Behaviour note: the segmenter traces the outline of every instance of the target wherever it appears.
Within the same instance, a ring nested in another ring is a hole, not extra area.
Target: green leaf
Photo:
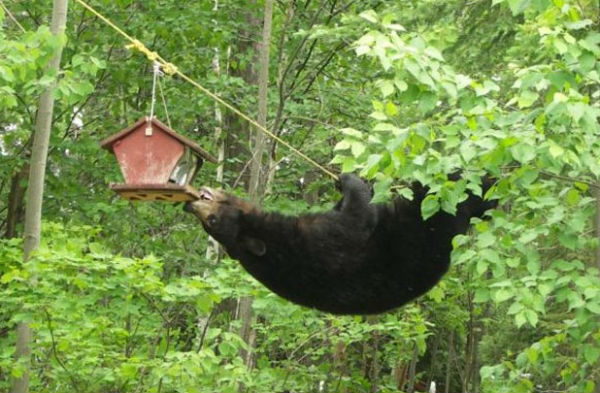
[[[537,100],[539,96],[536,92],[530,90],[526,90],[521,92],[517,100],[519,108],[527,108],[534,104]]]
[[[468,141],[464,142],[460,145],[460,152],[461,156],[466,163],[468,163],[476,156],[477,152],[474,145]]]
[[[476,269],[478,276],[481,276],[487,271],[488,265],[487,261],[481,259],[477,261],[476,268]]]
[[[369,171],[373,168],[377,168],[379,163],[382,159],[382,155],[380,154],[370,154],[366,162],[365,171]]]
[[[403,92],[407,90],[408,89],[408,85],[407,84],[403,79],[397,78],[395,79],[394,80],[394,84],[398,90],[398,91]]]
[[[355,129],[351,128],[343,128],[339,130],[344,134],[355,138],[362,139],[364,135],[363,134],[363,133]]]
[[[583,351],[584,357],[587,362],[588,363],[592,365],[596,363],[600,357],[600,348],[597,347],[592,345],[585,345]]]
[[[535,364],[538,360],[539,356],[539,352],[537,348],[533,347],[531,347],[526,350],[527,357],[530,363],[534,363]]]
[[[342,172],[344,173],[353,172],[355,168],[356,164],[355,158],[351,157],[344,157],[342,161]]]
[[[388,80],[380,80],[376,82],[377,87],[378,86],[381,91],[383,98],[387,97],[395,92],[394,84],[392,81]]]
[[[370,22],[375,24],[378,23],[378,16],[376,12],[374,10],[370,9],[370,10],[363,11],[363,12],[359,14],[360,17]]]
[[[542,283],[538,285],[538,290],[540,294],[544,297],[548,296],[552,291],[554,287],[551,285]]]
[[[419,103],[418,104],[420,109],[423,113],[427,113],[435,108],[438,98],[436,94],[429,92],[424,92],[420,95],[419,99]]]
[[[524,307],[521,303],[517,302],[514,302],[509,308],[507,312],[508,315],[513,315],[517,313],[522,311],[524,308]]]
[[[515,322],[517,326],[519,328],[524,325],[527,321],[525,314],[525,311],[527,310],[523,310],[515,315]]]
[[[585,104],[578,102],[574,103],[568,103],[567,106],[569,113],[575,122],[578,122],[584,115],[587,109],[587,107]]]
[[[351,150],[352,154],[355,158],[359,158],[366,149],[365,145],[361,142],[357,141],[353,141],[351,144]]]
[[[400,129],[392,124],[384,122],[379,122],[373,127],[373,131],[386,132],[393,132],[395,131],[399,133]]]
[[[526,143],[519,143],[511,147],[511,153],[514,159],[523,164],[532,161],[536,156],[536,151],[535,147],[530,145]]]
[[[532,310],[528,309],[529,310],[525,310],[525,316],[527,320],[532,327],[534,327],[537,325],[538,321],[538,316],[536,312]]]
[[[519,237],[518,241],[523,244],[526,244],[537,238],[538,234],[538,233],[536,229],[530,229],[526,231]]]
[[[397,106],[392,103],[393,102],[387,102],[385,106],[385,113],[386,115],[391,117],[396,116],[399,112]]]
[[[578,30],[583,29],[593,24],[593,21],[589,19],[584,19],[576,21],[564,23],[568,30]]]
[[[548,142],[549,146],[549,152],[553,158],[556,158],[563,155],[564,153],[564,149],[553,141],[549,140]]]
[[[427,296],[431,299],[436,303],[441,303],[444,298],[445,293],[444,292],[440,285],[437,285],[428,292]]]
[[[379,180],[375,183],[373,187],[374,195],[371,202],[375,203],[384,202],[389,200],[391,196],[390,187],[392,183],[392,178],[383,178],[385,179]]]
[[[351,146],[351,142],[347,140],[342,140],[335,145],[334,150],[334,151],[345,150],[349,149]]]
[[[567,193],[565,196],[565,199],[568,205],[572,206],[576,206],[578,205],[581,198],[580,193],[577,189],[571,188]]]
[[[25,370],[24,369],[23,365],[17,364],[11,369],[11,376],[17,379],[22,377]]]
[[[427,47],[424,51],[424,53],[428,56],[437,60],[441,62],[444,62],[444,59],[442,54],[440,51],[433,47]]]
[[[432,216],[440,210],[440,204],[438,198],[434,195],[427,195],[424,199],[421,204],[421,214],[425,220]]]
[[[514,16],[515,16],[523,12],[530,4],[530,0],[506,0],[513,15]]]
[[[596,56],[592,53],[585,51],[579,57],[579,63],[582,70],[582,71],[587,73],[593,69],[596,63]]]
[[[506,289],[500,289],[494,293],[494,301],[495,299],[496,303],[501,303],[513,297],[514,293],[513,292]]]
[[[482,380],[486,380],[491,378],[494,376],[495,372],[495,368],[491,366],[484,366],[480,368],[480,375]],[[497,2],[503,1],[504,0],[493,0]]]
[[[588,302],[586,305],[586,309],[595,314],[600,315],[600,303],[596,302]]]
[[[490,298],[489,289],[485,288],[477,288],[475,291],[474,297],[473,301],[477,303],[484,303],[490,300]]]

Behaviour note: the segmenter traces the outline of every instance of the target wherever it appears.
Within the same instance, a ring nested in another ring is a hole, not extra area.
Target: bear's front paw
[[[351,173],[345,173],[340,175],[339,182],[339,188],[343,193],[355,190],[363,190],[363,189],[367,190],[370,188],[366,182],[356,175]]]
[[[357,176],[355,174],[349,173],[344,173],[340,175],[339,180],[339,186],[341,190],[343,190],[349,187],[355,186],[360,184],[363,183],[361,179]]]

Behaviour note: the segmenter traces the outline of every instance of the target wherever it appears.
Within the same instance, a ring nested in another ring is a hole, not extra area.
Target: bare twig
[[[51,317],[47,310],[44,307],[43,311],[46,316],[47,324],[48,329],[50,334],[52,347],[52,352],[55,358],[62,369],[66,372],[70,379],[72,384],[76,391],[80,392],[81,391],[77,382],[77,381],[70,371],[67,368],[65,364],[59,356],[56,348],[56,344],[54,334],[52,327],[52,322]]]

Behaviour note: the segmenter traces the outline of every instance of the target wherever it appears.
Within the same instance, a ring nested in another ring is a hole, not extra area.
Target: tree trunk
[[[469,320],[467,326],[467,335],[465,349],[465,366],[461,380],[462,384],[462,393],[467,393],[468,392],[474,365],[473,362],[474,358],[475,326],[474,305],[472,299],[472,292],[467,292],[467,301],[469,312]]]
[[[285,72],[287,60],[286,51],[284,47],[288,40],[288,33],[289,26],[294,17],[295,9],[296,6],[295,1],[290,1],[285,12],[286,16],[283,28],[279,36],[279,40],[277,46],[278,53],[277,68],[277,88],[279,92],[279,102],[274,120],[273,120],[271,131],[280,136],[280,127],[282,123],[282,117],[286,99],[285,92]],[[267,177],[265,189],[265,194],[269,194],[272,183],[278,166],[277,153],[277,140],[272,140],[268,146],[266,170],[267,172]]]
[[[345,393],[346,389],[344,385],[340,390],[340,385],[343,377],[347,374],[346,365],[346,345],[343,341],[339,341],[334,347],[333,360],[332,360],[334,371],[338,374],[336,387],[333,391],[341,393]]]
[[[215,122],[216,124],[214,134],[218,149],[218,164],[216,172],[216,183],[222,187],[224,179],[223,175],[225,152],[225,140],[222,132],[223,118],[219,102],[215,102]],[[209,235],[208,247],[207,245],[206,254],[207,260],[211,261],[213,260],[219,262],[222,256],[221,248],[218,242]],[[221,73],[219,54],[219,50],[216,46],[213,51],[215,51],[212,64],[215,76],[219,77]],[[215,0],[213,10],[216,14],[219,5],[218,0]]]
[[[258,94],[258,123],[266,129],[267,117],[268,84],[269,80],[269,60],[273,4],[273,0],[266,0],[265,3],[263,28],[262,33],[262,40],[259,57]],[[249,192],[255,201],[263,195],[265,179],[263,164],[263,158],[265,147],[265,136],[261,130],[255,128],[254,132],[252,153],[253,157],[251,165]]]
[[[379,335],[377,330],[373,330],[372,335],[372,342],[373,342],[371,358],[372,358],[371,364],[370,377],[371,386],[370,391],[371,393],[375,393],[379,391],[379,371],[380,369],[378,360],[379,339]],[[376,323],[375,316],[371,323]]]
[[[595,191],[596,206],[595,221],[595,232],[598,239],[600,242],[600,183],[597,183],[597,187]],[[596,265],[600,270],[600,246],[597,246],[595,254],[595,259]]]
[[[600,244],[600,182],[596,183],[595,198],[596,202],[595,225],[595,232]],[[600,245],[596,248],[595,257],[596,266],[600,269]],[[595,386],[594,393],[600,393],[600,376],[597,376],[595,380]]]
[[[39,247],[41,232],[41,219],[45,172],[52,121],[54,102],[54,92],[57,82],[53,82],[41,95],[36,118],[35,131],[30,162],[29,180],[26,195],[27,201],[25,215],[24,240],[24,261],[28,260],[33,252]],[[12,393],[25,393],[29,391],[29,382],[32,332],[27,322],[21,322],[17,327],[16,349],[15,354],[16,360],[25,363],[25,368],[23,374],[13,380]],[[51,30],[52,34],[57,35],[64,33],[66,21],[68,0],[54,0],[52,13]],[[63,46],[59,46],[54,56],[48,65],[48,69],[58,75]]]
[[[273,4],[273,0],[265,0],[263,28],[262,33],[262,42],[260,48],[259,59],[258,90],[258,122],[261,126],[266,127],[267,119],[267,98],[269,75],[269,55]],[[264,187],[265,179],[263,169],[264,137],[261,131],[256,129],[253,134],[253,144],[250,177],[248,190],[251,198],[256,204],[260,201]],[[253,316],[252,309],[252,299],[250,296],[240,299],[239,307],[242,324],[240,335],[247,344],[249,348],[247,352],[242,354],[248,367],[251,367],[252,363],[251,349],[254,335],[251,328]]]
[[[398,361],[394,367],[392,371],[392,375],[396,389],[402,391],[404,390],[404,386],[406,383],[407,376],[407,372],[408,368],[405,361]]]
[[[25,165],[11,178],[11,186],[8,201],[5,238],[9,239],[12,238],[17,237],[17,233],[16,228],[19,222],[22,221],[22,216],[24,208],[23,197],[26,189],[22,184],[22,180],[26,177],[29,167]]]
[[[450,390],[451,376],[452,365],[454,356],[454,331],[451,331],[449,336],[448,345],[448,355],[446,367],[446,375],[444,392],[449,393]]]
[[[480,359],[478,355],[479,345],[483,335],[483,329],[479,325],[475,332],[475,339],[473,345],[473,353],[471,379],[471,391],[474,393],[479,393],[480,389],[480,379],[479,375],[480,363]]]
[[[418,359],[419,352],[418,351],[418,347],[416,343],[414,345],[413,352],[411,360],[409,369],[408,382],[409,384],[407,389],[407,393],[414,393],[416,373],[416,366]]]
[[[436,365],[437,367],[436,362],[438,351],[439,344],[440,340],[440,334],[436,334],[432,337],[433,341],[430,360],[430,365],[427,377],[427,384],[426,382],[427,387],[430,387],[432,382],[434,382],[433,377],[435,373]]]

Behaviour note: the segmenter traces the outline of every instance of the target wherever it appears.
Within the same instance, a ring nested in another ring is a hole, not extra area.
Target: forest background
[[[415,179],[433,187],[422,208],[425,217],[441,209],[451,212],[467,189],[478,191],[480,175],[488,172],[499,180],[489,194],[501,202],[490,220],[476,220],[471,234],[455,237],[452,268],[442,282],[422,298],[394,312],[368,317],[337,317],[293,305],[266,290],[210,243],[196,219],[184,213],[179,205],[164,203],[131,203],[117,197],[107,186],[121,177],[113,157],[99,148],[99,141],[150,113],[152,64],[88,11],[71,1],[65,34],[55,37],[48,31],[52,2],[3,0],[0,12],[0,237],[0,391],[9,391],[14,381],[28,374],[31,392],[412,392],[436,382],[437,392],[600,392],[600,126],[600,11],[597,0],[387,0],[172,1],[94,0],[92,5],[191,77],[264,124],[267,128],[318,162],[335,170],[354,171],[373,181],[376,201],[407,194],[404,184]],[[339,198],[333,180],[271,140],[262,138],[247,123],[177,77],[160,77],[168,112],[157,102],[157,116],[172,121],[173,128],[222,158],[222,165],[206,164],[195,184],[219,186],[259,200],[267,208],[292,214],[327,209]],[[23,263],[23,219],[33,132],[40,93],[57,81],[46,179],[41,247]],[[25,322],[33,331],[31,359],[15,361],[16,326]],[[47,67],[58,47],[64,48],[59,74]],[[461,169],[465,179],[451,183],[445,175]]]

